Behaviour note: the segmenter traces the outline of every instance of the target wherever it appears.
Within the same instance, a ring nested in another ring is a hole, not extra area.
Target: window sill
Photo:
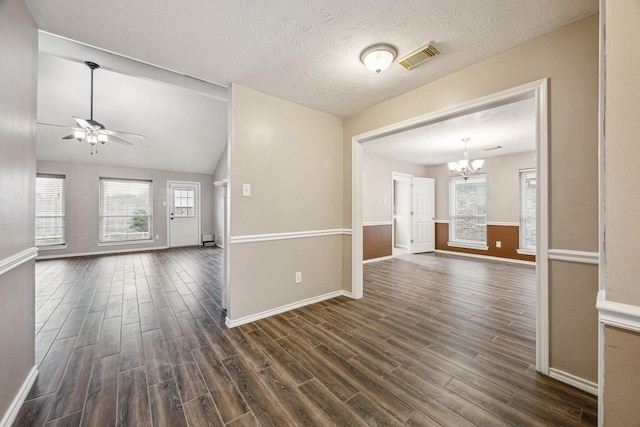
[[[68,245],[64,244],[60,244],[62,245],[57,245],[41,246],[37,246],[38,250],[40,251],[55,250],[66,249]]]
[[[154,239],[147,239],[145,240],[137,240],[125,241],[103,242],[99,242],[98,241],[97,246],[111,246],[130,245],[145,244],[149,244],[154,242]]]
[[[536,254],[536,250],[534,249],[516,249],[517,253],[523,255],[531,255],[535,256]]]
[[[469,243],[457,242],[447,242],[447,245],[451,247],[463,248],[468,249],[485,250],[485,251],[489,249],[489,247],[485,245]]]

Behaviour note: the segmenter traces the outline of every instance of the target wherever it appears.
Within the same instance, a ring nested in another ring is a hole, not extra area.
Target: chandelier
[[[464,155],[464,159],[456,162],[449,162],[448,164],[450,171],[450,176],[457,176],[459,175],[463,177],[465,181],[472,175],[479,173],[484,163],[484,160],[479,159],[471,161],[468,158],[468,152],[467,143],[469,140],[469,138],[464,138],[461,140],[465,143]]]

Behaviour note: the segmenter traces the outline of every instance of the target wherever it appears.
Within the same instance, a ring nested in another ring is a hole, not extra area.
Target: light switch
[[[248,197],[251,196],[251,185],[249,184],[243,184],[242,189],[242,194],[244,197]]]

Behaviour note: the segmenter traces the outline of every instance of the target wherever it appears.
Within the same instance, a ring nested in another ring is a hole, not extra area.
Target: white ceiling
[[[467,143],[470,159],[487,158],[535,150],[535,101],[533,95],[503,103],[499,103],[482,110],[460,115],[396,134],[375,139],[364,144],[364,150],[381,156],[423,165],[437,165],[463,159],[464,143],[461,138],[470,138]],[[482,149],[496,146],[503,148],[487,151]]]
[[[38,126],[38,158],[45,159],[212,173],[227,142],[227,104],[221,92],[233,82],[283,99],[343,117],[420,86],[598,11],[598,0],[437,0],[427,1],[395,0],[262,0],[163,2],[148,0],[25,0],[41,30],[102,49],[96,56],[108,56],[109,65],[86,56],[91,48],[83,46],[82,55],[51,49],[40,57],[38,121],[72,125],[71,115],[88,118],[88,68],[76,61],[93,60],[105,67],[96,72],[95,119],[113,129],[144,134],[148,140],[129,147],[109,143],[102,147],[98,156],[88,156],[89,149],[73,140],[58,140],[68,133],[62,128]],[[359,61],[360,52],[372,44],[382,42],[394,45],[401,56],[430,41],[442,54],[409,72],[397,64],[378,75],[366,69]],[[467,135],[474,145],[481,140],[481,129],[454,135],[428,138],[455,142]],[[176,71],[175,78],[198,83],[201,88],[190,91],[191,82],[171,88],[173,79],[165,70]],[[108,52],[141,61],[122,65]],[[205,90],[200,80],[216,83]],[[48,57],[50,53],[73,61]],[[164,70],[141,66],[149,63]]]

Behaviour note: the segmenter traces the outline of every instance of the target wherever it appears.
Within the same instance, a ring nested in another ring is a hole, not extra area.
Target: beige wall
[[[167,201],[167,180],[201,182],[201,225],[202,233],[212,233],[214,229],[214,175],[193,174],[189,173],[99,165],[90,165],[45,161],[37,161],[37,173],[59,174],[66,176],[66,249],[48,250],[41,250],[39,256],[55,256],[107,252],[122,250],[140,250],[167,246],[167,207],[162,205]],[[99,177],[139,179],[152,180],[153,196],[153,234],[161,237],[152,243],[98,246],[99,196]]]
[[[365,151],[363,158],[363,222],[392,221],[392,173],[394,172],[410,174],[417,177],[428,177],[428,167],[421,165],[404,162],[387,158]]]
[[[34,349],[35,333],[34,284],[34,260],[18,265],[10,259],[34,247],[35,157],[37,54],[37,31],[35,23],[22,0],[5,0],[0,2],[0,95],[0,264],[5,268],[0,268],[0,422],[4,419],[35,363]]]
[[[594,15],[557,30],[393,99],[381,103],[346,119],[344,125],[344,210],[343,225],[351,225],[351,148],[353,136],[388,125],[453,106],[540,79],[549,78],[549,202],[550,212],[548,236],[550,248],[594,252],[598,250],[598,88],[598,16]],[[582,313],[575,318],[586,317],[595,303],[594,296],[588,304],[579,299],[580,305],[570,295],[585,290],[585,284],[571,277],[588,277],[592,267],[586,264],[567,263],[563,276],[569,279],[560,283],[551,282],[550,286],[559,292],[555,295],[561,300],[552,300],[550,305]],[[572,362],[562,367],[565,371],[589,378],[596,378],[596,350],[591,348],[577,353],[574,348],[569,355],[555,353],[564,349],[551,348],[551,361],[569,358]],[[567,323],[551,323],[550,328],[551,337],[558,334],[570,336],[584,329],[584,325],[575,319]],[[586,289],[592,289],[597,277],[591,277]],[[344,250],[350,250],[350,242],[345,242]]]
[[[505,222],[518,223],[520,216],[519,170],[535,168],[536,164],[536,151],[488,158],[486,158],[483,167],[483,171],[486,175],[487,185],[487,222]],[[428,177],[435,178],[436,212],[436,220],[449,220],[449,170],[447,165],[430,166]]]
[[[640,174],[637,165],[640,154],[638,139],[640,132],[640,58],[632,47],[637,44],[640,15],[640,3],[635,0],[606,0],[605,5],[605,92],[604,179],[605,190],[602,198],[604,205],[604,261],[605,265],[604,284],[607,300],[627,304],[626,309],[636,313],[640,312],[640,265],[637,260],[640,249],[640,227],[637,221],[640,204],[637,187]],[[604,426],[639,426],[638,405],[640,393],[640,333],[610,327],[606,327],[604,332],[603,389],[604,398],[602,403]],[[637,313],[634,320],[629,316],[621,316],[637,326]]]
[[[342,214],[342,119],[266,95],[234,84],[231,90],[230,191],[229,195],[231,207],[230,288],[229,319],[233,321],[265,311],[274,309],[341,289],[342,259],[342,235],[247,243],[232,243],[240,236],[341,229]],[[251,183],[251,197],[242,197],[242,186]],[[294,284],[295,271],[302,271],[303,284]]]

